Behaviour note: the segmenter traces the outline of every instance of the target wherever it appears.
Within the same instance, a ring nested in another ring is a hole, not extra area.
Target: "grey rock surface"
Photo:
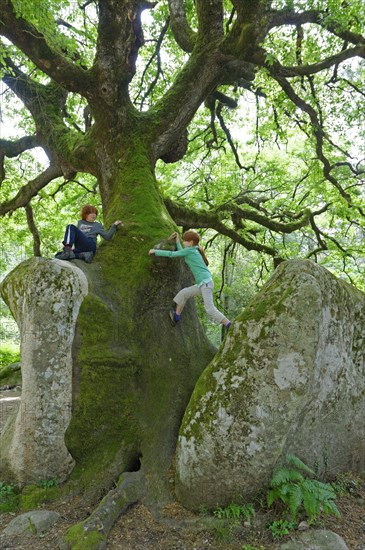
[[[323,529],[321,530],[312,530],[293,536],[292,540],[278,546],[276,550],[348,550],[348,548],[344,541],[340,536],[333,532],[328,530]]]
[[[1,533],[1,537],[8,537],[21,536],[30,537],[42,533],[46,531],[59,520],[60,516],[57,512],[42,510],[37,510],[24,513],[14,518]]]
[[[187,508],[198,509],[201,504],[212,508],[230,503],[236,497],[250,498],[268,484],[274,469],[288,453],[294,454],[321,473],[334,474],[340,471],[363,472],[365,464],[365,371],[364,367],[365,345],[365,295],[311,261],[294,260],[281,264],[270,280],[234,323],[214,360],[203,373],[197,383],[183,420],[179,436],[176,465],[176,488],[179,499]]]
[[[64,481],[72,469],[74,462],[65,445],[64,435],[71,418],[72,384],[72,366],[71,351],[76,321],[81,303],[88,290],[87,279],[81,270],[69,262],[39,258],[33,258],[21,264],[6,277],[1,286],[1,294],[9,306],[18,325],[21,335],[21,352],[22,386],[21,404],[16,415],[8,419],[0,438],[0,473],[4,479],[9,479],[19,482],[31,483],[50,478]]]

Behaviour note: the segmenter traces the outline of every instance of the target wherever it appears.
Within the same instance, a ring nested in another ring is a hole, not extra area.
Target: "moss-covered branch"
[[[276,249],[250,239],[250,236],[257,234],[257,230],[248,227],[244,222],[251,221],[258,226],[280,234],[289,234],[309,225],[316,228],[314,220],[316,216],[320,215],[328,209],[329,205],[323,206],[319,211],[311,212],[308,208],[298,213],[285,213],[285,218],[291,220],[284,223],[275,219],[261,207],[261,202],[255,202],[243,197],[235,202],[226,203],[215,210],[208,211],[189,208],[180,203],[168,199],[164,200],[166,207],[176,224],[185,228],[211,228],[247,249],[265,253],[279,260],[278,253]],[[253,209],[241,208],[239,204],[245,202],[250,205]],[[233,223],[234,229],[226,223]],[[317,242],[322,246],[320,237]],[[315,230],[317,238],[320,234]]]
[[[32,115],[36,128],[36,137],[19,139],[13,147],[6,141],[0,142],[0,159],[3,144],[5,156],[15,156],[27,148],[38,146],[42,146],[50,160],[61,166],[64,174],[68,176],[75,171],[95,172],[93,167],[95,158],[89,138],[91,129],[84,135],[71,129],[65,124],[64,119],[67,113],[65,108],[68,92],[54,81],[44,85],[32,79],[21,71],[9,58],[3,58],[2,66],[8,70],[3,77],[4,82],[19,98]]]
[[[32,115],[37,126],[37,121],[50,105],[57,106],[60,113],[64,106],[67,98],[67,93],[65,89],[56,84],[44,85],[34,80],[17,67],[9,57],[4,57],[0,62],[0,67],[4,69],[3,81],[25,105]]]
[[[183,0],[168,0],[170,15],[170,25],[175,39],[177,43],[185,52],[190,53],[193,49],[196,39],[196,33],[192,29],[188,23],[183,2]]]
[[[273,71],[277,71],[277,74],[286,77],[292,77],[300,75],[310,75],[315,74],[323,70],[331,67],[356,56],[365,58],[365,42],[364,45],[360,45],[353,48],[346,49],[315,64],[291,66],[281,66],[274,64],[272,68]]]
[[[36,66],[66,89],[85,95],[94,88],[94,78],[91,72],[83,69],[70,61],[63,55],[48,43],[44,35],[37,30],[33,25],[20,16],[16,11],[11,0],[2,0],[1,7],[0,34],[4,36],[14,44],[31,59]]]
[[[237,231],[229,227],[222,221],[223,216],[216,212],[201,211],[190,209],[166,198],[165,203],[167,209],[177,225],[189,228],[210,228],[215,230],[222,235],[229,237],[232,241],[238,243],[248,250],[266,253],[274,258],[278,258],[278,252],[273,248],[263,244],[245,238]]]
[[[186,64],[176,78],[174,83],[164,96],[156,105],[152,113],[153,118],[150,125],[152,133],[151,137],[153,158],[156,160],[168,152],[173,144],[178,141],[180,136],[185,130],[199,107],[206,97],[216,88],[220,81],[222,73],[222,67],[220,63],[222,59],[220,54],[212,48],[211,52],[199,51],[195,50]]]
[[[316,10],[308,10],[300,13],[290,9],[286,9],[275,12],[272,12],[270,17],[269,28],[275,28],[273,27],[292,25],[296,26],[310,23],[318,25],[347,42],[354,44],[365,44],[365,39],[362,35],[343,28],[333,17],[331,18],[328,17],[328,12]]]
[[[253,56],[259,46],[264,37],[266,28],[263,24],[263,20],[266,10],[265,2],[244,2],[244,9],[239,9],[237,20],[225,38],[223,24],[223,4],[221,0],[213,0],[208,3],[201,1],[197,2],[196,11],[198,22],[198,33],[195,45],[189,59],[178,75],[173,84],[162,99],[157,103],[152,114],[154,118],[150,126],[153,132],[153,155],[155,159],[163,157],[185,129],[201,104],[220,84],[244,79],[247,87],[254,78]],[[184,31],[186,40],[189,33],[184,22],[186,18],[181,2],[169,1],[173,7]]]

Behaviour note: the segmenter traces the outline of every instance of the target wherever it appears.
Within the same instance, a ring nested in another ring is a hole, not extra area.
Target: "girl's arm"
[[[168,240],[175,240],[176,244],[177,250],[181,250],[182,248],[180,241],[180,237],[178,232],[174,232],[169,236]]]
[[[184,256],[187,254],[187,250],[182,248],[180,241],[179,233],[177,232],[173,232],[168,238],[168,240],[172,240],[174,239],[176,243],[177,251],[165,251],[157,249],[150,249],[149,251],[149,255],[163,256],[168,257],[175,257]],[[177,252],[179,252],[181,251],[184,253],[177,254]],[[167,254],[164,253],[167,252]]]
[[[178,257],[182,257],[187,255],[188,251],[187,249],[183,249],[180,244],[180,249],[176,251],[170,251],[166,250],[154,249],[149,250],[149,255],[153,255],[161,257],[173,257],[171,258]]]

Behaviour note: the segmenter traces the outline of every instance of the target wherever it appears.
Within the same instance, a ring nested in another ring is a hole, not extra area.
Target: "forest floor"
[[[242,521],[237,524],[222,520],[206,513],[193,514],[178,504],[174,503],[166,506],[156,518],[142,503],[132,506],[115,524],[109,536],[107,546],[107,550],[260,550],[276,550],[285,541],[296,536],[297,531],[293,530],[290,534],[275,539],[267,525],[280,518],[280,510],[276,509],[265,511],[258,504],[254,506],[257,514],[251,520],[251,526]],[[337,488],[341,489],[335,501],[342,517],[325,516],[314,528],[326,528],[333,531],[342,537],[349,550],[365,550],[365,473],[361,477],[348,473],[337,478]],[[0,542],[0,549],[5,550],[54,550],[58,548],[68,528],[86,518],[93,510],[77,497],[44,503],[39,508],[56,511],[60,514],[60,520],[42,536],[26,541],[16,538]],[[0,417],[0,430],[5,419],[18,405],[19,392],[1,392],[3,413]],[[17,515],[23,512],[0,513],[0,532]]]
[[[170,504],[164,508],[158,518],[154,517],[144,505],[138,504],[129,509],[115,524],[110,534],[107,545],[107,550],[263,550],[274,550],[291,537],[296,535],[297,531],[291,531],[291,534],[274,539],[268,526],[274,519],[278,519],[278,511],[257,512],[250,525],[241,523],[237,525],[217,519],[211,515],[203,514],[196,515],[177,504]],[[340,518],[325,516],[315,528],[327,528],[341,536],[350,550],[365,550],[365,478],[353,477],[354,481],[347,485],[345,493],[337,497],[336,502],[341,514]],[[82,505],[82,502],[75,498],[67,502],[50,502],[41,507],[45,509],[57,511],[61,516],[60,520],[43,536],[26,541],[15,538],[1,545],[2,550],[54,550],[58,548],[68,528],[88,516],[92,509]],[[17,514],[5,513],[0,515],[0,532]],[[347,481],[350,479],[347,473]]]

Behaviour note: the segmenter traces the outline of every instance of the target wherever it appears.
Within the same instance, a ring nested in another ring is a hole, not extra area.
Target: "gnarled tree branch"
[[[12,212],[21,207],[25,207],[30,202],[31,198],[37,195],[38,191],[45,187],[53,180],[64,175],[60,165],[50,165],[46,170],[22,187],[14,197],[8,201],[0,204],[0,216],[10,212]]]
[[[177,225],[193,228],[210,228],[215,230],[222,235],[229,237],[234,242],[238,243],[248,250],[252,250],[265,253],[275,258],[278,257],[278,252],[273,248],[263,244],[253,241],[244,238],[236,231],[226,226],[221,220],[220,216],[215,212],[199,211],[188,208],[169,199],[165,199],[165,204],[167,209]]]
[[[6,156],[10,158],[15,157],[25,151],[36,147],[40,145],[38,137],[35,135],[30,136],[25,136],[14,141],[8,140],[0,139],[0,149],[4,154]]]
[[[42,146],[52,163],[57,158],[57,163],[64,168],[64,173],[68,175],[76,171],[88,171],[93,173],[94,156],[90,151],[90,145],[86,134],[82,135],[71,130],[64,122],[64,118],[67,114],[65,107],[68,94],[66,90],[54,82],[44,85],[32,79],[15,66],[9,58],[5,58],[2,66],[9,71],[3,77],[4,82],[19,98],[30,112],[35,122],[37,133],[37,145]],[[82,155],[74,155],[77,149],[82,151]]]
[[[170,26],[176,41],[183,51],[190,53],[193,49],[196,39],[196,33],[191,28],[188,22],[183,4],[183,0],[168,0],[170,15]]]
[[[288,25],[303,25],[307,23],[312,23],[317,25],[337,36],[353,44],[360,44],[365,42],[365,38],[361,34],[355,33],[347,29],[342,29],[335,19],[328,19],[328,13],[317,10],[308,10],[300,13],[288,9],[272,12],[271,13],[269,24],[269,29],[279,26]]]
[[[254,211],[240,208],[235,204],[225,205],[224,209],[231,212],[235,220],[249,220],[254,222],[275,232],[288,234],[292,233],[309,224],[310,218],[312,214],[308,208],[299,214],[299,219],[290,223],[284,223],[276,221],[271,217],[265,216]]]
[[[149,5],[138,0],[131,0],[127,3],[110,0],[98,0],[99,12],[98,41],[93,70],[97,76],[99,85],[98,89],[107,104],[112,103],[122,91],[127,95],[128,85],[135,73],[137,56],[140,48],[144,43],[144,39],[141,18],[142,11]]]
[[[156,46],[155,50],[152,55],[145,67],[143,72],[140,85],[141,89],[147,72],[155,57],[157,61],[157,70],[152,81],[148,87],[147,91],[144,93],[142,98],[140,102],[140,109],[142,110],[144,103],[147,98],[153,91],[161,75],[163,74],[161,64],[161,56],[160,52],[162,43],[165,36],[169,27],[170,21],[167,19],[161,30],[159,37],[156,42]],[[135,103],[136,103],[142,92],[141,91],[136,95]]]
[[[365,58],[365,44],[352,48],[346,49],[315,64],[291,66],[278,66],[274,63],[273,70],[277,70],[277,74],[284,77],[293,77],[301,75],[310,75],[315,74],[323,70],[331,67],[356,56]]]
[[[33,210],[29,202],[25,207],[26,216],[27,220],[28,227],[30,231],[33,236],[33,248],[34,256],[41,257],[40,242],[40,236],[34,219]]]
[[[85,95],[94,87],[94,78],[91,72],[87,71],[72,63],[64,56],[54,48],[49,45],[44,35],[37,30],[34,26],[17,14],[11,0],[2,0],[1,7],[0,34],[7,38],[24,52],[33,62],[36,66],[66,89]]]
[[[209,0],[209,3],[205,0],[196,0],[196,5],[198,21],[198,32],[197,41],[200,43],[211,43],[222,38],[224,33],[223,24],[223,4],[222,0]]]
[[[44,120],[44,115],[48,106],[52,105],[53,107],[58,106],[58,111],[60,115],[67,99],[67,93],[65,89],[54,83],[44,85],[32,79],[18,68],[9,57],[4,57],[0,64],[5,69],[5,73],[2,80],[17,96],[21,100],[32,115],[37,126],[37,120]]]
[[[312,127],[312,130],[316,140],[316,150],[318,158],[322,163],[323,167],[323,173],[326,179],[334,185],[344,199],[351,205],[351,197],[342,187],[336,179],[331,173],[332,167],[323,150],[323,145],[325,134],[315,109],[308,103],[298,96],[294,89],[285,78],[277,76],[274,72],[271,72],[272,76],[279,84],[293,103],[303,111],[309,115]]]
[[[39,141],[36,135],[31,136],[25,136],[17,140],[13,141],[0,139],[0,185],[4,181],[5,175],[4,160],[5,156],[9,158],[12,158],[17,156],[26,150],[39,146]]]

